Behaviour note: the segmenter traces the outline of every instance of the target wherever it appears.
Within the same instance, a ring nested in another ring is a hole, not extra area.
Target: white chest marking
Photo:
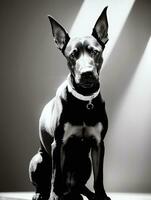
[[[85,139],[89,138],[93,137],[92,138],[96,140],[97,143],[100,143],[101,139],[101,132],[103,127],[102,126],[101,122],[98,123],[94,126],[89,126],[85,125],[85,123],[82,124],[84,125],[77,126],[70,124],[72,123],[67,122],[64,126],[64,131],[63,142],[66,143],[68,139],[72,136],[74,136]]]

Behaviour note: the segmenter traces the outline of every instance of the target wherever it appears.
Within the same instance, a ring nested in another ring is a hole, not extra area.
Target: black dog
[[[29,168],[30,178],[36,189],[36,193],[33,198],[35,200],[48,200],[50,195],[51,200],[58,200],[63,199],[74,200],[82,199],[81,193],[89,199],[102,200],[109,200],[110,198],[106,195],[103,184],[103,169],[104,147],[104,139],[108,126],[108,121],[105,109],[105,104],[101,97],[100,90],[99,74],[103,60],[102,55],[105,45],[108,40],[108,23],[106,14],[107,6],[98,19],[95,25],[91,36],[71,39],[63,27],[55,20],[49,16],[50,24],[51,22],[53,36],[58,48],[62,51],[63,55],[66,57],[68,66],[70,71],[66,81],[58,88],[56,95],[45,107],[40,118],[40,124],[39,128],[41,147],[38,153],[31,160]],[[85,185],[89,178],[91,173],[91,163],[92,163],[94,178],[94,189],[95,193],[92,193]]]

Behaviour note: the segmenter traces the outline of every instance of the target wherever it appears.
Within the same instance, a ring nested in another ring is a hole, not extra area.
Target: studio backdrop
[[[126,0],[122,2],[119,0],[110,1],[112,0],[47,0],[1,0],[0,3],[0,161],[0,192],[5,191],[31,191],[33,188],[29,181],[28,174],[28,165],[31,158],[39,148],[38,124],[40,115],[44,105],[54,96],[57,88],[64,80],[68,74],[68,70],[65,58],[61,54],[55,46],[51,32],[50,25],[47,16],[49,14],[56,18],[60,23],[64,25],[71,35],[85,34],[89,34],[97,18],[100,14],[105,6],[108,6],[109,36],[109,41],[104,52],[104,60],[103,69],[101,73],[101,90],[106,103],[106,107],[109,120],[109,129],[105,139],[106,151],[104,170],[104,178],[105,186],[108,192],[151,192],[151,102],[151,58],[150,54],[151,50],[151,1],[147,0]],[[91,187],[91,180],[88,185]]]

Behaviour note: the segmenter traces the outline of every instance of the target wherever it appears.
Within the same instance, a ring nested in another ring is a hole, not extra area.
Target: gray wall
[[[39,148],[38,129],[38,120],[43,107],[53,96],[58,86],[64,79],[68,71],[65,62],[65,60],[54,44],[47,15],[50,14],[57,18],[68,28],[69,30],[77,14],[82,2],[80,1],[68,0],[64,1],[54,0],[4,0],[0,2],[0,53],[1,51],[0,60],[0,117],[1,115],[0,124],[0,159],[0,191],[31,190],[32,188],[28,178],[28,164],[30,159]]]
[[[39,147],[38,130],[38,120],[43,106],[53,97],[58,86],[65,78],[68,72],[65,60],[61,54],[56,48],[53,41],[47,15],[50,14],[59,20],[69,31],[82,4],[82,0],[43,0],[45,1],[37,0],[0,0],[0,7],[0,82],[0,156],[1,160],[0,165],[0,191],[11,191],[32,190],[33,188],[29,182],[28,175],[28,163]],[[145,1],[137,0],[134,5],[113,50],[106,64],[103,74],[102,89],[106,103],[110,124],[108,134],[106,138],[105,179],[105,184],[108,191],[133,192],[151,192],[151,175],[150,171],[151,165],[151,159],[150,155],[151,147],[149,142],[147,151],[141,148],[135,148],[135,137],[133,138],[134,145],[134,159],[132,163],[128,156],[133,150],[128,134],[132,135],[135,131],[131,129],[128,133],[124,132],[122,136],[118,133],[121,128],[120,122],[115,128],[114,124],[115,120],[115,114],[118,110],[118,106],[125,91],[135,72],[142,55],[149,39],[151,31],[150,15],[151,5],[150,1],[144,0]],[[146,153],[142,162],[138,162],[139,158],[135,155],[140,155],[142,151]],[[150,139],[149,134],[145,134],[148,136],[147,140]],[[129,49],[133,49],[130,54]],[[131,152],[127,151],[131,148]],[[124,147],[124,154],[122,150]],[[150,132],[151,128],[147,131]]]

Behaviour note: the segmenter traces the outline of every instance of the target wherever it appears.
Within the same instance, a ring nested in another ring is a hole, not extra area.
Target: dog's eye
[[[75,49],[74,49],[70,55],[70,59],[72,59],[73,60],[78,58],[79,53],[77,48]]]
[[[88,46],[88,52],[91,56],[95,56],[99,54],[100,52],[92,47],[90,46]]]
[[[92,50],[91,55],[94,56],[98,55],[99,53],[100,52],[96,50]]]

